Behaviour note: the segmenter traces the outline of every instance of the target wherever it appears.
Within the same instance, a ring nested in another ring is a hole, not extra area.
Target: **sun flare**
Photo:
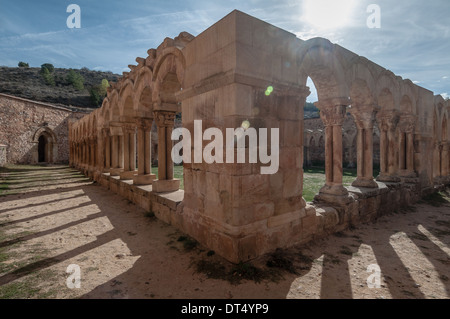
[[[319,29],[332,29],[344,27],[350,24],[351,17],[357,2],[354,0],[304,0],[303,5],[303,18],[306,22]]]

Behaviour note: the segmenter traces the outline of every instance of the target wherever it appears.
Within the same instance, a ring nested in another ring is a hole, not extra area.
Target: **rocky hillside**
[[[50,74],[53,79],[51,83],[46,80],[41,71],[41,68],[9,67],[0,67],[0,93],[8,94],[37,101],[45,102],[58,105],[71,106],[86,108],[93,108],[98,107],[91,97],[91,89],[95,87],[101,86],[103,78],[111,82],[116,82],[121,76],[108,72],[93,71],[86,68],[72,71],[81,75],[83,80],[83,89],[77,88],[68,79],[70,69],[55,68]]]

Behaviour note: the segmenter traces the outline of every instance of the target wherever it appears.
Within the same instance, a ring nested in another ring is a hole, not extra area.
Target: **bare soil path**
[[[231,265],[174,228],[156,219],[152,215],[117,195],[90,181],[76,171],[65,166],[16,166],[0,170],[0,298],[356,298],[449,298],[450,291],[450,201],[444,191],[411,208],[384,216],[375,223],[366,224],[308,245],[279,251],[243,265]],[[67,288],[66,280],[72,274],[65,272],[70,264],[79,265],[81,272],[81,288]],[[376,288],[368,288],[368,277],[370,283],[376,284]],[[381,273],[377,278],[377,266]]]

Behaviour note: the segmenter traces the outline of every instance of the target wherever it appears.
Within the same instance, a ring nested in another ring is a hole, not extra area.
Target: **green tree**
[[[55,68],[54,67],[53,65],[49,63],[44,63],[46,64],[42,64],[41,67],[41,72],[44,72],[44,69],[46,69],[50,72],[48,73],[53,73]]]
[[[20,67],[29,68],[29,64],[21,61],[18,63],[18,67]]]
[[[70,84],[72,84],[75,89],[80,91],[84,89],[84,80],[83,76],[73,70],[68,71],[67,80]]]
[[[107,79],[102,79],[101,84],[99,85],[93,86],[90,91],[90,96],[92,103],[96,106],[100,106],[102,103],[107,94],[107,89],[110,85]]]
[[[42,69],[41,74],[43,78],[46,85],[55,86],[55,80],[53,76],[47,68],[43,68],[45,69]]]

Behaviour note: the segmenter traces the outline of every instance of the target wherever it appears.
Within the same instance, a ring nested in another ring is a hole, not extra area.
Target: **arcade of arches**
[[[129,65],[130,72],[124,72],[122,79],[110,87],[101,108],[70,125],[70,164],[84,172],[109,189],[154,212],[157,217],[174,225],[232,262],[246,261],[276,248],[302,243],[361,222],[374,219],[382,213],[413,203],[439,185],[449,183],[449,146],[448,113],[450,103],[439,96],[396,75],[372,62],[322,38],[303,41],[292,34],[238,11],[234,11],[196,37],[184,32],[174,39],[168,38],[156,49],[149,49],[147,58],[136,58],[137,65]],[[203,130],[213,126],[221,129],[238,127],[247,119],[254,128],[280,128],[279,171],[272,175],[260,175],[261,163],[249,164],[191,164],[183,163],[184,190],[179,189],[180,181],[174,177],[171,134],[176,115],[182,111],[182,126],[193,132],[194,120],[203,120]],[[325,149],[326,182],[312,203],[306,203],[302,197],[304,147],[311,147],[311,140]],[[313,80],[318,92],[318,103],[323,129],[320,136],[313,131],[304,133],[303,105],[310,92],[306,84],[308,76]],[[356,141],[357,178],[351,187],[343,187],[342,182],[345,138]],[[156,125],[158,142],[158,176],[151,172],[152,154],[152,125]],[[380,175],[373,177],[374,133],[377,139]],[[357,125],[354,134],[347,134],[342,128],[348,113]],[[273,91],[267,94],[267,86],[273,86]]]

